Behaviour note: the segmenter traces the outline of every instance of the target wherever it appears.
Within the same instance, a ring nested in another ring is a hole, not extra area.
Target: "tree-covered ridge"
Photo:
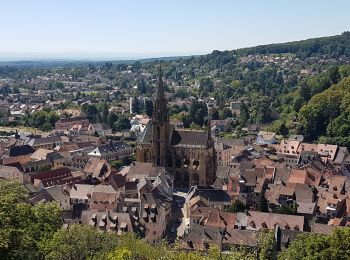
[[[334,36],[317,38],[298,41],[282,43],[263,45],[258,46],[249,48],[245,48],[237,50],[237,54],[239,55],[266,54],[289,53],[293,53],[302,58],[308,57],[316,55],[328,55],[332,57],[336,58],[343,55],[346,56],[350,56],[350,32],[344,32],[343,34]]]

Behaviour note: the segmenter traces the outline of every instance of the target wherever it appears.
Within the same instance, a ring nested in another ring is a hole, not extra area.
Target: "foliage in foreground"
[[[287,250],[283,252],[279,255],[279,259],[287,260],[310,259],[320,259],[335,260],[350,259],[350,228],[338,228],[330,235],[309,234],[305,234],[301,235],[295,240],[293,242]]]
[[[23,187],[18,182],[1,180],[0,181],[0,259],[24,259],[28,260],[33,259],[42,259],[43,257],[39,249],[42,243],[52,236],[61,226],[61,214],[60,210],[56,204],[50,203],[45,204],[41,203],[33,206],[25,201],[26,193]]]

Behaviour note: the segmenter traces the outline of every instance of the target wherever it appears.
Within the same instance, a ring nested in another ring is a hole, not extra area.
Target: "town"
[[[77,80],[71,75],[49,73],[44,77],[38,77],[26,80],[30,85],[39,86],[39,91],[26,91],[13,88],[14,81],[9,78],[1,78],[3,95],[2,108],[3,122],[7,123],[2,132],[0,179],[20,181],[30,195],[28,199],[31,204],[54,202],[61,208],[64,230],[75,224],[89,225],[99,230],[115,233],[116,237],[130,231],[151,244],[160,244],[165,238],[170,244],[179,239],[179,247],[185,250],[203,251],[214,245],[225,251],[236,245],[254,249],[257,245],[259,230],[273,230],[275,247],[284,251],[300,233],[331,234],[335,228],[350,225],[350,198],[348,193],[350,173],[350,154],[347,147],[337,145],[305,142],[303,135],[293,134],[287,137],[263,129],[263,125],[246,123],[240,136],[227,138],[223,134],[232,124],[232,118],[213,119],[212,115],[217,107],[215,98],[201,99],[176,97],[167,91],[160,64],[153,69],[156,73],[144,73],[153,83],[155,94],[148,97],[129,97],[120,89],[109,89],[108,83],[94,83],[94,87],[100,86],[104,88],[100,96],[80,94],[86,90],[91,91],[91,82],[96,80],[96,74],[91,75],[91,81]],[[182,120],[169,117],[169,106],[184,107],[182,114],[189,114],[191,105],[197,102],[205,105],[208,113],[201,116],[205,126],[185,128]],[[245,105],[244,101],[230,102],[225,112],[239,117]],[[100,110],[93,106],[117,97],[124,94],[127,99],[115,106],[103,106]],[[34,128],[17,127],[15,123],[32,119]],[[129,77],[133,70],[133,64],[121,69],[121,74]],[[53,86],[53,81],[60,81],[53,88],[40,90],[40,86]],[[11,90],[5,93],[6,85]]]
[[[330,1],[232,1],[228,0],[168,1],[21,0],[11,1],[2,0],[0,6],[0,260],[326,260],[349,260],[350,254],[350,2],[345,0]]]

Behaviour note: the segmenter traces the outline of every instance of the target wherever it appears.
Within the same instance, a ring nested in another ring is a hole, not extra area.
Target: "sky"
[[[214,50],[228,50],[271,43],[292,41],[316,37],[334,35],[350,30],[350,1],[345,0],[192,0],[57,0],[0,0],[0,60],[39,58],[107,59],[155,57],[211,53]]]

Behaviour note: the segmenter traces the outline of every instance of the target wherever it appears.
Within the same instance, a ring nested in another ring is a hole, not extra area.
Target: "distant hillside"
[[[24,68],[29,67],[27,68],[34,67],[46,68],[53,67],[66,67],[85,66],[91,64],[98,66],[102,66],[107,62],[116,65],[120,64],[124,64],[131,65],[138,61],[142,63],[165,61],[170,61],[179,59],[183,58],[187,58],[190,56],[172,56],[168,57],[148,58],[136,60],[138,59],[109,60],[107,61],[103,60],[83,59],[79,60],[75,59],[59,59],[27,60],[5,61],[0,61],[0,68],[5,66],[10,67],[19,67]]]
[[[301,57],[309,57],[315,55],[328,55],[335,58],[343,55],[346,56],[350,56],[350,32],[344,32],[343,34],[334,36],[317,38],[291,42],[263,45],[249,48],[245,48],[237,50],[237,55],[243,56],[253,54],[270,54],[291,53],[295,54]]]

